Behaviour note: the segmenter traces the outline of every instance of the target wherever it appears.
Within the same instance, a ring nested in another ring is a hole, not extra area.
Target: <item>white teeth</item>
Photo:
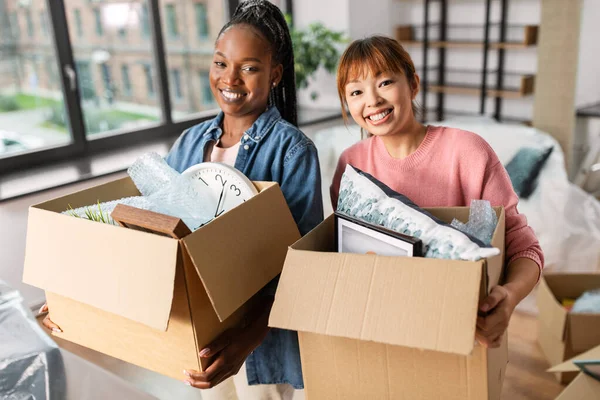
[[[243,94],[235,93],[226,91],[222,91],[223,96],[229,99],[230,99],[234,100],[243,97]]]
[[[373,121],[377,121],[382,119],[386,116],[391,113],[391,110],[387,110],[383,112],[378,114],[372,115],[369,118]]]

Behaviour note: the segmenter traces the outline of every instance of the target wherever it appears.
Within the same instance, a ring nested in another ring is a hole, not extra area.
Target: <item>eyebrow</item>
[[[360,83],[360,80],[356,79],[350,81],[349,80],[347,84],[354,83]],[[384,72],[378,72],[375,76],[375,78],[377,78],[384,74]]]
[[[264,63],[260,59],[252,57],[248,57],[241,60],[242,61],[244,62],[249,61],[253,61],[259,63]],[[219,51],[216,51],[215,54],[220,56],[224,58],[227,58],[225,54]]]

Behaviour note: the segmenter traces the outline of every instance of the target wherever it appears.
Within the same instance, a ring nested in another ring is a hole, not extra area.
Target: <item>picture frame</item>
[[[600,381],[600,360],[576,360],[572,362],[584,373],[598,381]]]
[[[334,213],[335,225],[335,244],[337,252],[344,253],[367,254],[373,254],[385,256],[423,257],[423,247],[421,239],[406,235],[347,216],[336,212]]]

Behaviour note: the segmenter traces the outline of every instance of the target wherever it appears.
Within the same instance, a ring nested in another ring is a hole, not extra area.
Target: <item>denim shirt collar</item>
[[[260,142],[269,133],[271,129],[281,118],[281,116],[276,106],[271,106],[263,113],[259,117],[244,134],[250,139],[255,142]],[[209,138],[216,141],[222,136],[223,132],[222,128],[221,128],[224,116],[224,114],[221,110],[218,115],[213,119],[206,132]]]

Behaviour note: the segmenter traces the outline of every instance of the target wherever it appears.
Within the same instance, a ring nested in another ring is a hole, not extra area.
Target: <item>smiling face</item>
[[[415,71],[414,65],[410,56],[398,42],[390,38],[381,36],[373,36],[352,42],[345,51],[340,60],[337,73],[337,84],[338,92],[343,109],[347,108],[353,118],[361,128],[374,135],[383,136],[416,129],[419,125],[415,117],[415,107],[413,103],[419,91],[419,78]]]
[[[266,39],[253,28],[248,25],[239,24],[232,27],[223,33],[216,42],[213,60],[210,70],[210,84],[212,92],[222,111],[227,115],[237,117],[257,117],[266,109],[271,88],[281,80],[282,68],[281,64],[273,65],[271,47]]]
[[[412,87],[402,73],[383,72],[375,74],[368,73],[361,77],[355,77],[345,86],[345,100],[352,117],[361,127],[373,135],[380,136],[394,134],[402,131],[413,123],[414,117],[412,106],[412,102],[418,91],[418,86]]]

